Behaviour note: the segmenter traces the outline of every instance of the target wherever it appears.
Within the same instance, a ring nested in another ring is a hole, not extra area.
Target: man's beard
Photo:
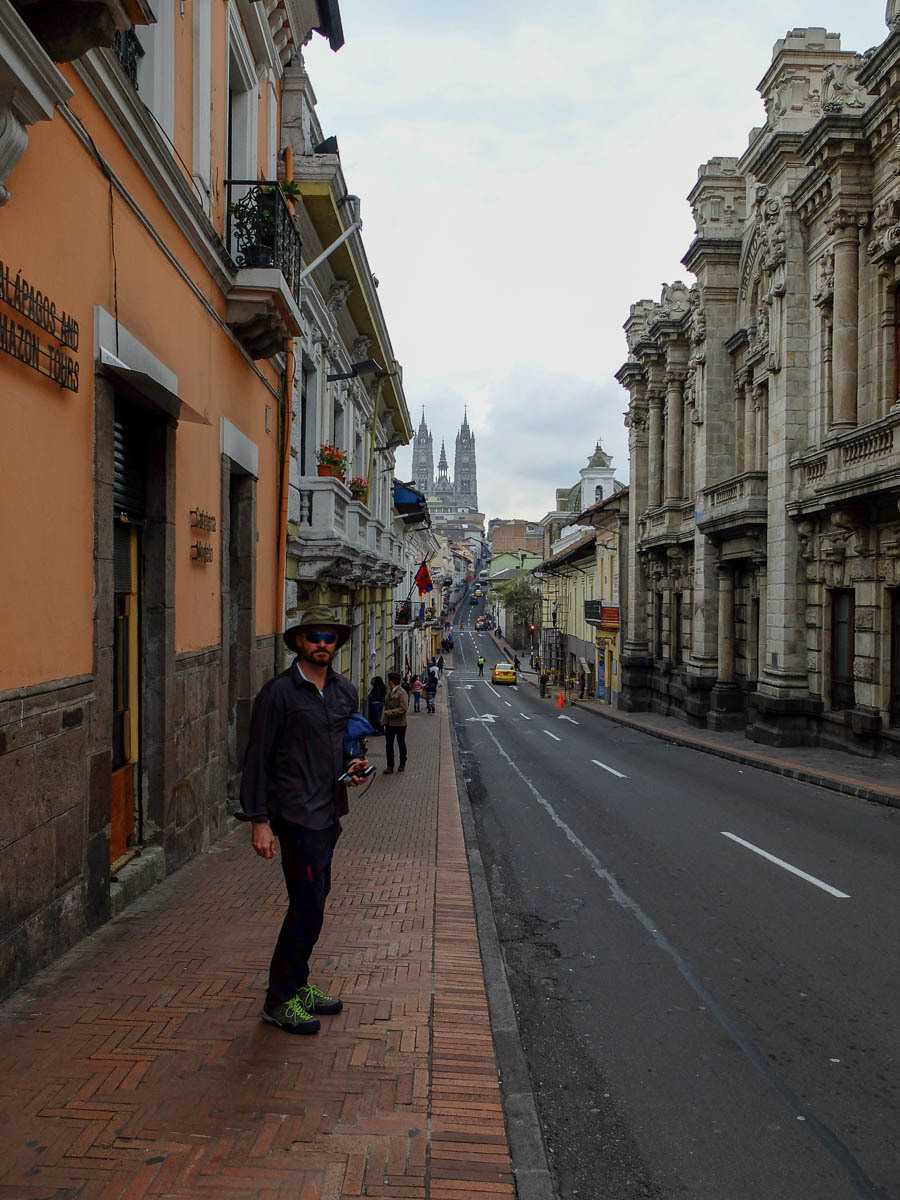
[[[337,648],[331,648],[322,646],[312,651],[305,649],[300,649],[299,654],[301,660],[313,666],[320,667],[330,665],[337,653]],[[319,655],[327,655],[327,657],[314,657]]]

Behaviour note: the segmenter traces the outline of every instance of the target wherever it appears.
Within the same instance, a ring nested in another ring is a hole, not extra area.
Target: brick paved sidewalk
[[[377,779],[369,793],[355,802],[338,849],[325,931],[314,960],[314,979],[343,996],[346,1009],[313,1038],[294,1038],[258,1021],[269,956],[285,906],[280,868],[251,854],[246,826],[161,885],[0,1007],[0,1199],[5,1200],[324,1200],[358,1196],[474,1200],[514,1196],[453,767],[448,716],[410,716],[410,766],[404,775]],[[383,746],[373,739],[373,761],[383,762]]]

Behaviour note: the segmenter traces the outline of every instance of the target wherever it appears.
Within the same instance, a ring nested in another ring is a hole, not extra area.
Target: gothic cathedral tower
[[[416,485],[422,492],[429,494],[433,488],[434,482],[434,471],[433,438],[427,426],[423,409],[419,428],[414,436],[413,443],[412,468],[412,477]]]
[[[461,509],[473,512],[478,512],[476,455],[475,438],[469,427],[466,413],[464,413],[464,419],[456,438],[454,473],[454,487],[456,502]]]

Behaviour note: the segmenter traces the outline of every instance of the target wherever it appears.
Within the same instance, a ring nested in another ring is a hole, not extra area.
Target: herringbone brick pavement
[[[324,1200],[365,1196],[401,1200],[492,1200],[515,1195],[500,1099],[453,768],[447,714],[410,716],[410,763],[405,775],[377,779],[366,796],[356,799],[339,843],[325,929],[314,959],[314,979],[344,997],[344,1013],[324,1021],[317,1038],[293,1038],[258,1021],[268,962],[286,902],[280,868],[253,856],[243,827],[75,949],[0,1008],[0,1200]],[[374,762],[383,757],[380,742],[372,742]]]

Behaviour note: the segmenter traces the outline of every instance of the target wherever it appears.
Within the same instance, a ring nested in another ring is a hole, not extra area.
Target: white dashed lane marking
[[[627,776],[611,767],[597,760],[590,760],[595,764],[618,778],[627,778]]]

